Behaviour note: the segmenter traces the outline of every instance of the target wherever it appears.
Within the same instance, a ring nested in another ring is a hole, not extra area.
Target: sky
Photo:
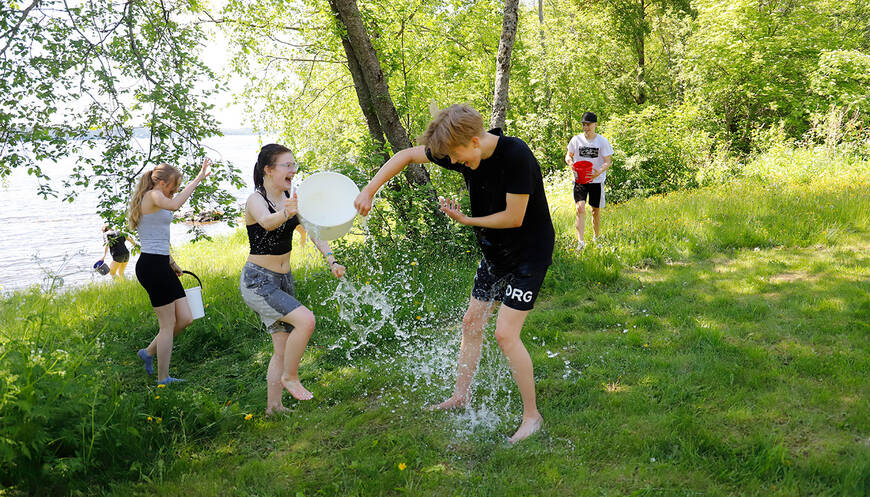
[[[214,113],[222,129],[228,129],[250,127],[250,123],[246,121],[243,107],[233,103],[233,95],[241,93],[244,87],[244,81],[236,72],[231,70],[229,66],[228,48],[226,39],[222,31],[218,29],[210,29],[209,34],[209,40],[201,55],[201,60],[205,63],[229,85],[229,91],[215,95],[214,101],[215,105]]]

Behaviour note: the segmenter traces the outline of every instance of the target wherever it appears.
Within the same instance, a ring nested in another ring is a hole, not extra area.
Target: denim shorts
[[[240,291],[245,304],[256,312],[270,333],[281,331],[289,333],[293,330],[293,326],[279,319],[302,305],[295,297],[294,281],[291,272],[283,273],[274,272],[247,261],[242,270],[240,278]]]

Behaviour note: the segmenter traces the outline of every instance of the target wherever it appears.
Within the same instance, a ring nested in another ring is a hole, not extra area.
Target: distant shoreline
[[[276,133],[265,130],[258,130],[254,128],[246,127],[244,128],[219,128],[219,135],[215,135],[209,138],[216,136],[246,136],[273,135]],[[80,136],[68,138],[67,139],[71,141],[92,140],[97,140],[104,139],[111,136],[117,136],[106,132],[106,130],[101,129],[90,131],[86,134]],[[150,128],[138,127],[133,128],[132,137],[138,139],[145,139],[150,137]]]

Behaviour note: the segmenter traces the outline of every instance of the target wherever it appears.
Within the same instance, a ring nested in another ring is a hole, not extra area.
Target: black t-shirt
[[[127,237],[115,230],[111,230],[106,232],[105,233],[105,244],[109,246],[110,254],[114,257],[124,255],[129,253],[125,243]]]
[[[444,168],[459,172],[463,175],[469,191],[472,217],[481,217],[504,211],[506,207],[506,194],[528,194],[529,199],[522,225],[516,228],[497,229],[493,228],[474,227],[478,242],[486,259],[499,270],[510,270],[521,267],[532,269],[544,268],[551,264],[555,235],[545,194],[540,166],[527,144],[517,137],[503,136],[501,128],[494,128],[489,133],[499,136],[498,143],[491,157],[481,160],[479,167],[473,170],[461,164],[453,164],[449,157],[435,158],[430,149],[426,148],[426,154],[430,161]]]

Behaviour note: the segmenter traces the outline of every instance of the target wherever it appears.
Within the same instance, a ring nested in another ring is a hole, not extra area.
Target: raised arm
[[[361,215],[367,215],[371,209],[372,201],[378,190],[387,182],[399,173],[410,164],[415,163],[424,163],[429,162],[426,152],[425,146],[417,146],[411,148],[405,149],[392,156],[380,169],[372,179],[362,190],[354,202],[354,206]]]
[[[250,195],[246,203],[246,210],[255,221],[267,231],[271,231],[279,227],[298,213],[298,202],[295,194],[290,198],[286,199],[285,204],[285,208],[275,213],[270,213],[265,199],[258,192]]]
[[[211,163],[210,159],[206,158],[203,162],[200,172],[182,191],[170,198],[166,197],[162,192],[156,189],[151,190],[146,197],[156,206],[160,208],[172,211],[176,211],[183,206],[185,202],[189,199],[196,187],[207,177],[212,173],[210,171]]]

